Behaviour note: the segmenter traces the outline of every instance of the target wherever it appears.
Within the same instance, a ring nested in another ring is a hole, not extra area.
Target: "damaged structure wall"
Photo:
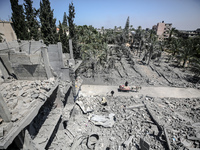
[[[42,41],[21,41],[18,44],[15,40],[15,42],[6,43],[6,42],[0,44],[1,49],[0,52],[1,63],[5,67],[0,70],[6,70],[8,71],[3,73],[7,76],[6,73],[9,74],[15,74],[17,78],[18,79],[22,80],[23,79],[29,80],[40,79],[42,80],[47,79],[54,76],[61,77],[65,80],[69,80],[69,68],[65,67],[64,65],[62,53],[62,47],[61,43],[50,45],[46,48],[43,43]]]
[[[45,46],[42,41],[15,41],[10,43],[6,42],[0,44],[0,69],[4,81],[0,89],[0,93],[2,94],[2,100],[6,103],[1,103],[4,108],[9,107],[3,113],[8,115],[0,115],[0,149],[4,149],[16,147],[22,149],[45,149],[45,147],[49,147],[60,125],[63,119],[61,117],[64,112],[72,109],[74,102],[74,97],[72,93],[71,86],[72,86],[69,74],[69,65],[65,63],[67,60],[63,58],[62,47],[61,43]],[[77,68],[80,63],[76,63],[75,68]],[[10,114],[12,118],[6,118]],[[80,84],[75,87],[80,87]]]

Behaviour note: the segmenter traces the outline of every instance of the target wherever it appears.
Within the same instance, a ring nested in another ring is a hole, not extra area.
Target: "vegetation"
[[[47,45],[51,44],[55,44],[58,40],[58,37],[56,31],[56,20],[57,19],[53,18],[53,10],[51,10],[51,8],[49,0],[44,0],[40,1],[40,14],[39,16],[41,24],[41,29],[42,39],[43,39],[45,44]]]
[[[67,18],[68,19],[69,27],[69,39],[72,39],[72,43],[74,56],[76,59],[79,58],[80,58],[80,48],[78,46],[77,35],[74,22],[75,14],[75,8],[73,4],[73,3],[72,1],[70,5],[69,3],[69,14]]]
[[[25,20],[24,10],[22,5],[18,5],[18,0],[10,0],[12,11],[12,16],[11,18],[13,23],[14,29],[18,39],[25,40],[29,39],[28,38],[28,31],[27,24]]]
[[[28,34],[28,38],[29,40],[33,39],[35,40],[39,40],[39,24],[37,20],[38,11],[34,8],[32,6],[33,1],[31,0],[24,0],[25,14],[26,24],[29,31]]]
[[[63,19],[62,26],[67,27],[67,16],[65,11],[64,14]]]
[[[59,20],[59,33],[58,31],[59,36],[58,41],[62,43],[62,48],[64,53],[69,53],[69,44],[68,40],[69,40],[67,36],[66,31],[63,27],[63,26]]]

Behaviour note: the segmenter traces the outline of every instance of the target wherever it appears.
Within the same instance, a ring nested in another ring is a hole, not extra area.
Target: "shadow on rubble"
[[[194,84],[199,83],[200,81],[200,77],[199,77],[195,75],[194,76],[192,75],[186,75],[185,80]]]
[[[72,88],[70,86],[70,88],[65,95],[63,103],[63,104],[65,108],[66,104],[70,102],[70,98],[73,98],[69,96],[73,95],[71,94]]]
[[[50,149],[48,148],[52,145],[51,144],[56,136],[56,134],[58,131],[60,124],[62,121],[62,119],[60,118],[52,134],[52,135],[49,140],[45,148],[46,149]]]
[[[50,113],[53,108],[54,110],[54,103],[56,99],[57,95],[57,92],[58,88],[56,88],[49,98],[48,98],[44,104],[40,109],[38,114],[33,120],[28,127],[29,131],[29,133],[32,139],[34,139],[38,133],[40,129],[44,123]]]

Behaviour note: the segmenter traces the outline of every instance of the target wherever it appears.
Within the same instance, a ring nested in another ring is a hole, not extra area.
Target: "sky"
[[[76,15],[75,16],[75,25],[91,25],[97,28],[101,28],[102,26],[105,28],[113,28],[115,26],[124,28],[126,21],[129,15],[130,20],[130,24],[135,28],[141,25],[143,29],[147,28],[151,28],[158,23],[163,21],[166,23],[172,23],[172,26],[180,30],[195,30],[200,27],[200,0],[73,0]],[[72,0],[49,0],[51,4],[51,8],[54,9],[54,16],[57,20],[57,26],[60,19],[62,23],[64,12],[68,14],[68,10],[69,4]],[[0,20],[8,20],[12,17],[12,12],[10,4],[10,0],[0,0]],[[40,4],[40,0],[33,0],[33,6],[38,10]],[[19,0],[19,4],[23,4],[23,0]]]

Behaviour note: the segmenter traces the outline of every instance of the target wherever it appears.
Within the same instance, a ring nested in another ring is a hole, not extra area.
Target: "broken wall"
[[[40,50],[42,46],[43,48],[45,45],[42,40],[39,41],[20,41],[20,48],[22,52],[26,52],[28,54],[33,54]]]
[[[5,52],[7,52],[11,49],[16,49],[14,50],[19,51],[19,43],[17,41],[7,42],[6,41],[1,43],[0,44],[0,53]]]
[[[34,54],[28,55],[25,53],[6,53],[8,54],[3,53],[5,54],[0,54],[0,57],[2,61],[4,69],[1,68],[1,70],[4,70],[8,71],[8,74],[12,74],[13,73],[18,78],[16,79],[24,80],[47,79],[47,74],[45,68],[44,61],[43,63],[43,58],[41,57],[41,53]]]

